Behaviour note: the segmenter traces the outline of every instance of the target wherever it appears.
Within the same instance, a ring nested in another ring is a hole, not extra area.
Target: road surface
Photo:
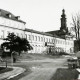
[[[65,65],[66,59],[64,58],[50,59],[51,58],[48,59],[40,60],[26,61],[22,61],[22,63],[24,63],[28,65],[29,65],[29,66],[32,71],[32,73],[30,73],[30,74],[25,76],[18,80],[50,80],[50,79],[56,71],[58,67],[59,68],[63,67],[64,63]],[[64,68],[65,68],[65,67],[64,66]]]

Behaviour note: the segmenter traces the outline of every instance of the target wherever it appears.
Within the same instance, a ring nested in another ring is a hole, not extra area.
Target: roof
[[[1,9],[0,10],[0,16],[10,19],[24,23],[27,23],[19,19],[18,21],[19,16],[16,16],[11,13],[11,12]],[[10,14],[10,18],[9,16]]]
[[[48,33],[54,35],[58,35],[60,30],[56,30],[54,31],[49,31],[45,33]]]
[[[53,37],[53,35],[48,33],[38,31],[31,29],[26,28],[25,31],[31,32],[34,33],[40,34]]]
[[[57,38],[60,38],[65,39],[65,37],[72,37],[69,32],[67,32],[63,30],[55,30],[57,31],[53,31],[45,32],[53,35]]]

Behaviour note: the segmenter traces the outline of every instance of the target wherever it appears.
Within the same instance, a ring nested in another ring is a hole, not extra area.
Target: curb
[[[14,73],[7,78],[8,79],[12,78],[19,75],[19,74],[23,73],[26,69],[20,68],[22,67],[16,67],[19,68],[17,72],[15,73]]]
[[[19,67],[12,67],[8,66],[9,68],[13,68],[13,70],[11,71],[0,74],[0,80],[3,79],[9,79],[19,75],[19,74],[23,73],[26,69]]]

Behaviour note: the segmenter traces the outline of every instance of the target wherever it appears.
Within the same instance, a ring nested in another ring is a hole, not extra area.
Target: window
[[[25,34],[25,38],[27,39],[27,34]]]
[[[35,36],[35,41],[37,41],[37,36]]]
[[[53,39],[51,39],[52,44],[53,43]]]
[[[49,41],[50,43],[50,38]]]
[[[29,35],[29,40],[31,40],[31,35]]]
[[[45,43],[45,39],[44,37],[44,41]]]
[[[38,35],[38,39],[40,42],[40,37]]]
[[[43,37],[41,37],[41,41],[43,41]]]
[[[55,38],[55,43],[57,43],[57,40]]]
[[[34,35],[32,35],[32,40],[34,40]]]

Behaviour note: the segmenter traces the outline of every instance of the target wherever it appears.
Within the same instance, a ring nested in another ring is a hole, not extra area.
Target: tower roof
[[[66,16],[65,13],[65,8],[64,10],[63,8],[61,17],[65,17]]]
[[[64,10],[63,8],[62,13],[65,14],[65,9]]]

